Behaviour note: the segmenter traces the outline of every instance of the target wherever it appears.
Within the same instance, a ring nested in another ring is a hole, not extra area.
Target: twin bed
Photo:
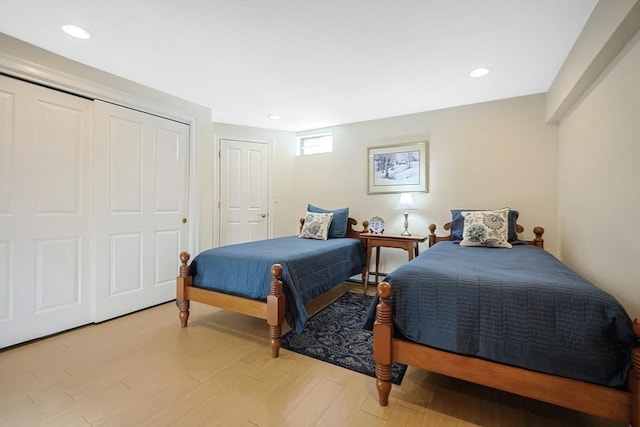
[[[378,285],[376,300],[369,313],[374,333],[374,359],[376,363],[376,383],[380,405],[387,406],[391,387],[391,365],[394,361],[617,421],[640,427],[640,346],[640,321],[633,322],[615,299],[579,276],[543,249],[543,228],[535,227],[533,241],[514,241],[511,249],[498,249],[490,247],[464,247],[454,235],[439,237],[435,235],[435,225],[430,225],[429,250],[390,274]],[[522,227],[513,223],[516,232],[523,232]],[[452,229],[451,223],[444,228]]]
[[[368,221],[364,221],[362,230],[358,231],[353,228],[357,223],[355,219],[344,216],[344,231],[338,231],[335,238],[321,239],[290,236],[213,248],[200,253],[188,264],[190,256],[186,251],[180,254],[181,265],[180,274],[177,278],[177,302],[181,327],[187,327],[191,301],[198,302],[245,314],[266,320],[269,326],[272,357],[278,357],[284,319],[297,332],[301,331],[308,316],[304,306],[307,302],[343,282],[353,275],[363,273],[365,258],[364,247],[359,235],[367,230]],[[306,216],[300,220],[303,234]]]

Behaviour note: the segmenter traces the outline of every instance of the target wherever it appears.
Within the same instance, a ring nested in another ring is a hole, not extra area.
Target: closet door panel
[[[96,100],[95,109],[95,159],[96,259],[96,320],[100,321],[171,300],[175,298],[175,279],[179,265],[178,255],[182,247],[188,247],[188,225],[181,220],[188,217],[189,126],[181,123]]]
[[[80,296],[81,286],[79,274],[81,270],[81,244],[79,238],[71,238],[67,239],[49,239],[36,241],[35,266],[35,312],[40,313],[52,310],[63,309],[68,306],[81,304]]]
[[[0,156],[0,257],[1,272],[0,277],[0,348],[92,322],[91,244],[92,224],[91,194],[92,180],[90,166],[92,101],[0,75]]]
[[[180,234],[178,230],[157,230],[155,233],[155,249],[154,262],[155,268],[153,286],[163,286],[172,285],[177,275],[175,268],[175,262],[176,250],[180,251]]]
[[[14,119],[13,114],[15,98],[13,94],[0,90],[0,215],[9,215],[11,195],[9,184],[13,172],[12,151],[12,147],[14,131]]]
[[[109,161],[109,170],[108,174],[109,178],[110,214],[127,213],[142,213],[142,148],[143,142],[142,131],[143,124],[118,117],[109,117],[109,145],[108,149]],[[105,135],[100,135],[101,140]]]
[[[36,104],[37,114],[37,122],[41,125],[36,127],[35,144],[35,156],[32,164],[37,186],[36,197],[37,202],[36,213],[41,214],[81,214],[81,189],[83,153],[83,142],[81,132],[83,116],[80,110],[50,103],[40,99]]]
[[[13,264],[11,260],[12,244],[7,233],[4,232],[4,227],[9,227],[9,219],[11,212],[11,195],[10,178],[13,174],[12,148],[14,131],[14,107],[15,97],[13,93],[7,91],[8,89],[3,81],[0,90],[0,227],[3,227],[0,237],[0,322],[7,323],[11,320],[14,297],[11,280],[13,272]]]
[[[179,214],[181,209],[181,191],[180,187],[181,181],[181,168],[180,147],[182,136],[179,132],[166,129],[158,128],[155,133],[154,144],[154,161],[155,205],[154,210],[157,214],[161,212],[168,213],[175,213]]]
[[[12,287],[10,286],[12,262],[11,261],[11,250],[9,241],[0,241],[0,322],[5,322],[9,321],[12,315],[12,306],[13,298]]]
[[[143,285],[142,268],[143,264],[142,253],[142,244],[141,233],[128,233],[118,234],[114,233],[110,235],[109,260],[110,267],[109,276],[109,298],[131,293],[143,291],[142,283]]]

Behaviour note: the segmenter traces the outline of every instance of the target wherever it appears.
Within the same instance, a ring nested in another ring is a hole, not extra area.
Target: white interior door
[[[88,323],[92,321],[91,285],[91,178],[90,165],[92,101],[0,75],[0,348]]]
[[[220,239],[220,245],[225,245],[265,239],[268,237],[268,222],[269,160],[269,144],[257,142],[227,139],[220,139],[220,227],[219,231]]]
[[[95,178],[96,268],[96,321],[100,321],[174,299],[175,295],[175,280],[179,263],[178,256],[180,249],[189,247],[188,225],[189,125],[96,100],[95,104],[94,169]]]

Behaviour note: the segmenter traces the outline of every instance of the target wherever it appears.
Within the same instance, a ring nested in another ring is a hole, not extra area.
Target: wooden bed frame
[[[393,361],[512,393],[539,400],[611,420],[628,423],[634,427],[640,427],[640,347],[633,350],[633,363],[628,375],[628,390],[621,390],[519,368],[469,356],[460,355],[399,339],[394,338],[391,306],[389,300],[392,294],[392,285],[381,281],[376,291],[381,300],[377,307],[374,327],[373,350],[376,367],[376,384],[380,406],[387,406],[391,387],[391,365]],[[439,237],[435,235],[436,225],[430,224],[429,246],[441,241],[451,240],[451,236]],[[535,239],[526,242],[543,248],[543,227],[534,227]],[[633,321],[634,332],[640,341],[640,318]],[[517,230],[520,234],[524,229],[518,225]],[[444,228],[449,231],[451,225],[447,223]]]
[[[274,263],[271,268],[272,281],[270,287],[270,291],[265,302],[228,294],[194,286],[192,277],[189,273],[189,265],[190,253],[182,252],[179,256],[182,264],[179,269],[179,275],[176,280],[177,288],[177,299],[179,311],[179,318],[181,326],[186,328],[189,316],[190,300],[229,310],[266,320],[269,326],[270,336],[270,342],[272,357],[278,358],[282,334],[282,327],[285,316],[285,296],[283,291],[282,274],[282,266]],[[364,221],[362,230],[358,231],[353,228],[358,222],[352,218],[348,218],[347,237],[354,238],[360,238],[360,234],[368,232],[368,221]],[[300,218],[300,231],[304,223],[304,218]]]

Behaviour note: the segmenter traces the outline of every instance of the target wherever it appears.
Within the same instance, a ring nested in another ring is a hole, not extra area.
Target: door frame
[[[220,155],[221,145],[221,140],[231,140],[267,144],[269,168],[267,173],[269,190],[267,196],[268,210],[269,214],[267,218],[267,237],[272,238],[273,234],[272,195],[272,173],[271,173],[273,162],[273,139],[243,136],[236,134],[214,132],[211,162],[214,172],[212,177],[213,199],[213,214],[212,240],[214,248],[220,246],[220,237],[218,232],[220,225],[220,205],[221,179],[220,175],[221,169],[221,159]]]

